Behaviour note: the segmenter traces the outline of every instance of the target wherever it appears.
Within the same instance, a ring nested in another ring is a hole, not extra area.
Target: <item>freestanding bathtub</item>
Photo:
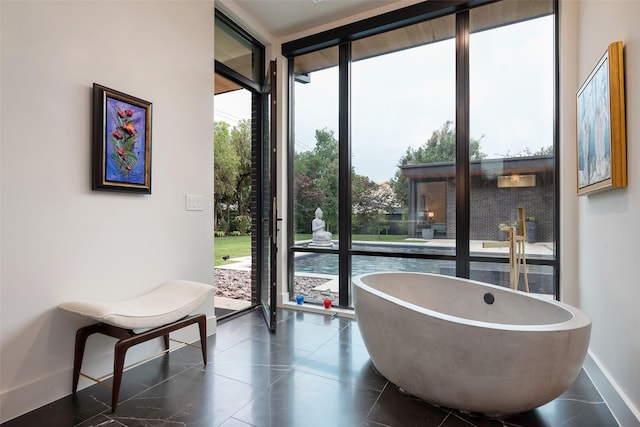
[[[353,277],[354,304],[357,323],[373,364],[380,374],[407,393],[440,406],[492,416],[508,415],[533,409],[554,399],[566,390],[579,375],[588,347],[591,327],[591,319],[578,309],[563,303],[540,298],[506,288],[459,278],[424,273],[380,272]]]

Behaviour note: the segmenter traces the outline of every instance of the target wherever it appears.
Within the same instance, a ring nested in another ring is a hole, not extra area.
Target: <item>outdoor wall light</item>
[[[509,188],[532,187],[536,186],[536,175],[523,175],[515,174],[513,175],[509,175],[499,176],[497,179],[497,184],[498,188]]]

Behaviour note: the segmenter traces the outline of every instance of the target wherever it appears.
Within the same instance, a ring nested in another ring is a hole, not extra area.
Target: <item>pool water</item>
[[[354,255],[352,259],[352,277],[362,274],[385,271],[398,271],[431,273],[455,276],[456,272],[455,261],[427,259]],[[339,272],[338,264],[339,258],[337,254],[299,253],[294,259],[294,271],[298,274],[302,273],[315,274],[322,274],[338,276]],[[471,264],[470,278],[479,281],[509,287],[509,263],[481,263],[475,262]],[[554,295],[553,275],[553,267],[544,265],[529,265],[527,269],[530,292]],[[523,271],[521,271],[520,286],[524,283]]]
[[[442,266],[455,267],[454,261],[448,261],[424,259],[370,256],[361,256],[354,255],[352,258],[352,275],[354,276],[367,273],[385,271],[404,271],[434,273],[440,273]],[[294,264],[296,273],[310,273],[334,275],[339,275],[338,263],[339,257],[335,254],[326,254],[307,253],[295,257]]]

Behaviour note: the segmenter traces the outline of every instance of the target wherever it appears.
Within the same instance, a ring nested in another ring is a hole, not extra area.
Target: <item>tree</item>
[[[295,195],[294,200],[295,205],[294,210],[295,229],[297,233],[302,233],[311,234],[311,222],[315,215],[316,208],[324,205],[325,195],[323,191],[318,187],[316,174],[308,175],[303,174],[296,171],[294,179],[294,191]]]
[[[230,139],[231,143],[235,150],[239,160],[236,177],[235,198],[239,215],[248,215],[251,202],[251,152],[252,148],[251,139],[251,124],[250,120],[242,120],[231,130]]]
[[[295,222],[296,232],[310,232],[310,226],[315,211],[318,207],[322,209],[328,232],[337,233],[338,217],[338,142],[334,135],[334,131],[325,128],[315,131],[316,144],[312,150],[295,154],[294,178]]]
[[[453,162],[456,158],[456,144],[455,129],[451,120],[447,120],[440,129],[434,131],[429,139],[421,146],[416,149],[408,147],[405,153],[399,160],[399,164],[403,165],[408,164],[422,164],[444,162]],[[398,200],[402,202],[405,206],[408,204],[408,180],[399,167],[391,182]],[[470,160],[481,160],[488,156],[480,150],[481,141],[484,136],[479,139],[470,138]]]
[[[552,144],[551,146],[543,147],[540,148],[536,151],[532,151],[529,147],[526,147],[522,150],[518,152],[513,154],[509,151],[501,157],[510,158],[518,157],[537,156],[553,156],[554,152]]]
[[[387,226],[386,215],[393,213],[393,211],[401,206],[396,198],[393,190],[387,182],[379,185],[372,181],[367,176],[357,175],[354,171],[352,182],[352,230],[358,230],[366,224],[374,226],[378,235],[380,235],[380,231]]]
[[[373,200],[373,195],[378,185],[365,176],[356,174],[354,171],[352,177],[352,229],[356,231],[361,229],[364,225],[368,223],[373,215],[377,212],[377,207]]]
[[[214,122],[214,203],[215,207],[214,212],[214,225],[217,230],[218,226],[218,218],[224,218],[224,214],[227,214],[226,222],[229,223],[228,212],[230,206],[235,200],[236,185],[238,180],[237,175],[240,162],[237,152],[231,141],[229,126],[226,122]]]

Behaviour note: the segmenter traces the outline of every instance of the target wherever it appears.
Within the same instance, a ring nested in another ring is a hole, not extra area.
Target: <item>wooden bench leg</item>
[[[126,353],[129,347],[127,340],[121,340],[116,343],[115,347],[114,356],[114,365],[112,389],[112,396],[111,411],[115,412],[118,402],[119,391],[121,385],[125,359]]]
[[[99,333],[120,339],[115,343],[112,393],[112,413],[116,410],[122,379],[126,354],[129,348],[140,343],[162,336],[165,350],[169,350],[169,333],[193,324],[198,323],[203,361],[206,365],[207,358],[206,315],[202,314],[187,317],[173,323],[141,333],[136,334],[131,330],[117,327],[102,323],[87,326],[79,329],[76,334],[73,377],[73,392],[76,392],[87,338],[94,333]]]
[[[206,315],[192,316],[162,327],[128,337],[122,339],[116,343],[114,358],[114,370],[112,396],[112,413],[116,410],[119,392],[121,384],[126,353],[130,347],[157,337],[162,336],[165,345],[165,349],[169,350],[169,333],[193,324],[198,323],[200,334],[200,338],[204,364],[207,364],[206,329]]]
[[[206,366],[207,362],[207,346],[206,323],[206,316],[202,315],[198,317],[198,323],[200,335],[200,344],[203,358],[203,362]]]
[[[90,335],[100,332],[100,324],[94,324],[78,329],[76,335],[75,344],[73,373],[72,390],[74,394],[77,390],[82,363],[87,340]]]
[[[165,351],[168,350],[169,350],[170,343],[169,334],[165,334],[164,336],[163,334],[164,347]]]

